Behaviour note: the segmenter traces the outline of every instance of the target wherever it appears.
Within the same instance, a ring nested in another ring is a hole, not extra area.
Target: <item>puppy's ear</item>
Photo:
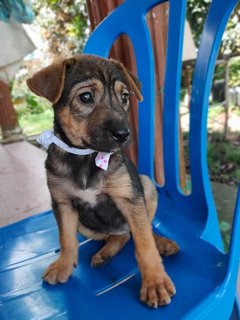
[[[123,73],[127,81],[129,86],[132,90],[138,101],[143,101],[143,97],[141,94],[141,84],[140,82],[134,74],[126,69],[123,64],[118,61],[114,59],[110,59]]]
[[[142,84],[141,83],[138,79],[133,73],[128,70],[127,71],[129,77],[130,77],[129,81],[132,88],[136,97],[138,100],[139,101],[143,101],[143,97],[141,93]]]
[[[43,97],[47,99],[54,104],[60,99],[64,84],[65,77],[66,61],[64,61],[57,63],[51,65],[34,74],[32,78],[27,79],[27,84],[31,91],[37,95]]]

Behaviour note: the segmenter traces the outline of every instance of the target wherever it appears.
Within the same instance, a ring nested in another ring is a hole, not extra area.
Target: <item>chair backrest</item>
[[[182,64],[182,53],[185,17],[186,17],[186,0],[169,0],[169,19],[167,53],[164,92],[163,133],[164,167],[165,183],[159,190],[161,200],[159,204],[162,215],[172,211],[190,220],[196,227],[194,231],[215,245],[221,248],[221,240],[218,225],[216,212],[212,196],[208,174],[206,149],[207,143],[207,123],[208,101],[215,63],[225,27],[231,13],[238,0],[212,0],[204,28],[198,53],[193,80],[190,113],[190,160],[192,191],[188,197],[182,193],[179,180],[179,115],[180,87]],[[151,8],[165,1],[157,0],[127,0],[108,16],[93,33],[87,43],[84,52],[107,57],[114,42],[121,34],[127,34],[131,40],[135,51],[138,75],[142,83],[142,92],[144,100],[139,107],[139,145],[138,168],[140,173],[147,174],[154,180],[154,123],[155,93],[154,70],[154,60],[150,34],[147,26],[146,15]]]

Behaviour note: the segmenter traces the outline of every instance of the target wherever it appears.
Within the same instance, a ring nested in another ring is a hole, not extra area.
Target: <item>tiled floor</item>
[[[46,183],[44,163],[47,154],[42,150],[24,141],[5,145],[0,145],[0,226],[6,225],[23,219],[50,208],[50,198]]]

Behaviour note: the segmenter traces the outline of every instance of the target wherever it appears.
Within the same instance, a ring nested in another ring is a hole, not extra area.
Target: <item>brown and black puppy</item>
[[[164,270],[159,253],[168,255],[178,252],[178,244],[164,238],[153,235],[151,225],[157,205],[157,193],[155,187],[149,178],[145,176],[139,176],[135,167],[122,150],[130,143],[130,130],[128,121],[129,95],[134,94],[138,100],[142,100],[139,81],[118,62],[89,55],[80,55],[52,65],[40,71],[27,81],[28,86],[35,94],[45,97],[53,103],[54,115],[54,134],[71,147],[82,149],[89,148],[99,151],[112,152],[107,172],[95,166],[96,153],[83,156],[75,155],[65,151],[54,144],[50,145],[46,162],[48,186],[51,194],[53,210],[58,224],[61,249],[59,258],[47,268],[43,276],[44,280],[50,284],[62,283],[67,281],[78,261],[78,242],[76,236],[78,231],[85,236],[97,240],[106,240],[105,246],[93,256],[91,264],[94,267],[102,266],[121,250],[128,240],[131,232],[134,240],[136,257],[142,277],[142,285],[140,295],[141,300],[152,307],[168,304],[176,291],[172,282]]]

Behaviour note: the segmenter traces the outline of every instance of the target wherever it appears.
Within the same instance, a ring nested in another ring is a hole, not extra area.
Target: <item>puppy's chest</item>
[[[103,193],[101,190],[88,188],[89,189],[75,191],[72,200],[72,207],[78,211],[79,219],[80,223],[89,229],[97,232],[119,234],[128,231],[128,226],[125,219],[116,205],[112,199],[109,195]]]
[[[51,193],[59,197],[63,197],[70,201],[72,206],[78,213],[79,217],[79,221],[82,225],[91,230],[104,233],[112,233],[117,234],[125,232],[129,228],[123,216],[111,197],[103,190],[105,185],[104,181],[105,175],[99,168],[96,168],[94,160],[89,157],[83,159],[84,161],[78,158],[73,160],[71,156],[67,154],[63,162],[65,170],[58,170],[57,172],[51,167],[51,163],[49,160],[46,166],[50,173],[52,172],[54,178],[49,180],[49,187],[56,191]]]

